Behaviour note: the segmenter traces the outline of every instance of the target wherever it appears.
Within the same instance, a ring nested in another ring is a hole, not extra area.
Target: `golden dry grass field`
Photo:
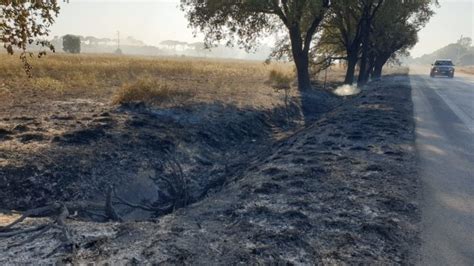
[[[58,54],[50,55],[40,59],[34,58],[30,60],[33,67],[33,78],[28,79],[22,69],[22,65],[18,57],[2,54],[0,58],[0,94],[3,104],[11,103],[21,97],[26,96],[30,93],[37,97],[45,96],[49,99],[55,98],[59,99],[73,97],[88,98],[113,103],[130,100],[143,100],[153,103],[166,104],[181,103],[185,101],[203,102],[220,101],[240,106],[269,106],[275,104],[275,98],[277,94],[267,82],[269,72],[275,69],[288,72],[292,71],[291,65],[279,64],[266,65],[261,62],[226,60],[171,58],[120,57],[111,55],[62,55]]]
[[[201,58],[169,57],[140,57],[88,54],[82,55],[51,54],[40,59],[33,57],[29,59],[33,67],[32,78],[27,78],[18,55],[12,56],[0,53],[0,100],[3,106],[8,106],[19,100],[41,101],[43,97],[47,100],[53,99],[82,98],[116,104],[124,101],[143,100],[149,103],[167,105],[188,102],[207,102],[218,101],[242,107],[247,106],[266,108],[281,104],[281,93],[274,90],[275,85],[268,81],[272,78],[271,72],[276,72],[287,76],[293,76],[293,64],[275,63],[267,64],[257,61],[231,60]],[[334,82],[341,82],[344,77],[344,66],[334,65],[328,73],[322,72],[312,77],[321,84],[325,78],[334,86]],[[29,95],[36,99],[23,99]],[[297,92],[293,89],[292,96],[297,96]]]
[[[140,57],[105,55],[80,55],[50,54],[40,59],[34,57],[29,60],[33,67],[32,78],[27,78],[18,55],[0,54],[0,103],[5,107],[27,102],[36,102],[77,98],[97,101],[114,104],[126,101],[141,100],[149,103],[168,106],[192,102],[196,103],[217,101],[241,107],[270,108],[282,104],[282,92],[274,90],[275,84],[269,81],[271,71],[293,77],[293,64],[276,63],[268,64],[257,61],[231,60],[201,58],[159,57]],[[333,66],[326,79],[331,82],[343,80],[344,69],[340,66]],[[313,77],[322,83],[325,78],[326,73],[322,72]],[[292,89],[291,96],[298,96],[296,90]]]

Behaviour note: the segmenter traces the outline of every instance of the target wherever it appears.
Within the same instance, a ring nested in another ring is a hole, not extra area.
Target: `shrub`
[[[269,76],[269,81],[272,87],[277,91],[282,91],[284,92],[283,101],[285,106],[286,114],[286,121],[289,125],[290,121],[290,109],[289,111],[290,103],[290,95],[291,83],[295,78],[294,79],[294,74],[288,71],[285,72],[274,69],[270,71]]]
[[[167,101],[177,101],[184,100],[192,96],[190,92],[172,88],[167,84],[151,78],[139,78],[138,80],[132,83],[125,84],[120,88],[115,93],[112,100],[113,104],[121,104],[140,101],[148,103],[153,104],[161,103]]]
[[[291,83],[294,79],[293,74],[288,72],[286,72],[280,71],[275,69],[270,71],[269,76],[269,81],[271,84],[271,86],[277,89],[289,89]]]
[[[47,91],[53,91],[61,93],[63,93],[66,87],[64,83],[56,79],[48,77],[39,77],[41,78],[36,78],[32,80],[33,84],[34,87],[40,90]]]

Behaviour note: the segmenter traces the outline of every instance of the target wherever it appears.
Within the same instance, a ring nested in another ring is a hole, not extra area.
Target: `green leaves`
[[[268,1],[244,0],[239,1],[221,0],[187,0],[181,2],[181,7],[187,14],[189,25],[205,35],[205,41],[208,46],[212,46],[223,40],[227,40],[229,45],[236,43],[250,51],[254,46],[258,38],[273,28],[271,21],[267,15],[269,11]]]
[[[274,54],[282,57],[291,47],[291,54],[298,70],[298,85],[301,90],[311,87],[308,70],[308,56],[311,44],[320,24],[323,20],[329,6],[329,0],[181,0],[181,9],[186,12],[190,26],[204,34],[206,44],[210,46],[226,39],[228,45],[237,44],[247,50],[255,48],[260,37],[287,31],[291,45],[287,45],[285,41],[279,42],[285,50]]]
[[[48,42],[40,38],[49,35],[49,28],[54,21],[59,12],[59,6],[56,0],[17,1],[11,0],[0,0],[0,42],[2,42],[4,47],[9,54],[14,54],[16,48],[22,52],[20,57],[24,65],[25,71],[30,74],[31,67],[28,63],[27,56],[31,54],[26,52],[29,45],[35,43],[44,47],[51,49],[52,45]],[[45,55],[46,51],[42,51],[39,56]]]
[[[186,12],[189,21],[189,25],[205,35],[205,41],[209,46],[223,40],[227,40],[230,45],[236,44],[249,50],[253,48],[257,44],[258,38],[277,32],[281,32],[285,28],[297,27],[300,33],[300,38],[303,39],[309,34],[311,39],[316,29],[312,29],[312,25],[323,16],[325,9],[323,6],[326,1],[322,0],[242,0],[238,1],[232,0],[181,0],[181,9]]]

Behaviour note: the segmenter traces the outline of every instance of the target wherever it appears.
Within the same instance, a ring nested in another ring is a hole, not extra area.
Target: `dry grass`
[[[166,102],[173,103],[182,103],[188,99],[192,98],[194,94],[190,91],[184,91],[179,88],[173,88],[165,82],[161,82],[150,77],[144,77],[132,83],[125,84],[114,93],[112,100],[112,104],[120,104],[139,101],[151,104],[158,104]]]
[[[289,71],[288,69],[272,69],[269,74],[269,82],[271,86],[277,89],[289,89],[291,85],[291,83],[295,80],[295,76],[293,71]]]
[[[21,215],[19,214],[5,214],[1,212],[0,213],[0,227],[6,225],[7,225],[11,223],[17,219],[20,218]]]
[[[54,98],[61,97],[72,97],[87,98],[109,102],[121,102],[128,98],[137,100],[147,93],[153,93],[155,100],[169,96],[175,99],[180,99],[184,98],[198,102],[220,101],[242,106],[264,106],[269,107],[275,105],[276,92],[267,84],[268,74],[275,66],[259,62],[232,60],[212,60],[183,58],[141,57],[136,57],[105,55],[75,55],[51,54],[41,59],[32,58],[33,78],[27,79],[18,56],[11,56],[0,53],[0,87],[3,95],[10,93],[15,94],[22,90],[34,91],[38,94]],[[292,69],[291,65],[279,64],[280,69]],[[163,102],[160,100],[153,103]]]
[[[461,72],[468,74],[474,75],[474,66],[467,66],[463,67],[457,67],[457,71],[458,70]]]
[[[74,55],[60,54],[51,54],[41,59],[31,58],[33,69],[33,78],[28,79],[22,68],[18,55],[12,56],[0,53],[0,103],[6,111],[11,105],[19,107],[51,100],[65,100],[76,99],[97,101],[107,104],[118,104],[130,101],[142,101],[157,105],[177,105],[185,102],[208,103],[216,101],[241,107],[264,108],[271,108],[284,105],[287,98],[298,96],[298,90],[286,90],[291,87],[296,87],[293,63],[273,63],[269,65],[255,61],[167,57],[141,57],[89,54]],[[327,71],[323,71],[312,77],[322,85],[326,77],[329,88],[333,88],[344,79],[345,69],[344,64],[335,64]],[[386,68],[383,74],[398,74],[406,72],[406,68]]]

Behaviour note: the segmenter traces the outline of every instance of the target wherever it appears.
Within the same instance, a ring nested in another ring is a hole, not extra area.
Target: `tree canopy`
[[[383,67],[389,59],[394,57],[397,53],[405,52],[417,42],[418,31],[426,24],[433,14],[432,7],[438,3],[429,0],[411,1],[395,0],[391,1],[369,0],[333,0],[331,11],[328,15],[319,45],[327,53],[347,60],[347,67],[345,83],[350,84],[354,81],[355,66],[360,61],[359,84],[363,84],[367,81],[370,73],[375,77],[379,77]]]
[[[305,89],[311,86],[308,72],[309,62],[308,56],[313,38],[329,7],[330,0],[244,0],[240,1],[224,0],[181,0],[181,8],[186,12],[190,26],[205,34],[205,44],[212,45],[224,40],[230,45],[235,43],[249,50],[257,44],[259,38],[286,28],[290,40],[292,56],[296,66],[298,77],[298,85],[300,89]]]
[[[68,35],[63,36],[63,50],[68,53],[78,54],[81,50],[81,38],[78,36],[68,34]]]
[[[20,57],[24,63],[25,69],[28,74],[31,68],[27,61],[27,56],[32,54],[26,52],[29,45],[35,44],[40,45],[54,51],[54,47],[49,42],[41,38],[49,35],[49,28],[53,23],[55,18],[59,12],[59,6],[57,0],[16,1],[10,0],[0,0],[0,41],[9,54],[13,54],[16,48],[21,51]],[[43,51],[38,54],[40,57],[47,52]]]
[[[433,14],[431,7],[431,1],[409,1],[405,3],[399,3],[395,0],[384,4],[375,18],[372,29],[372,35],[370,41],[370,46],[369,65],[368,72],[371,72],[373,77],[377,78],[381,76],[382,68],[390,58],[394,58],[398,54],[406,54],[408,49],[412,48],[418,42],[418,32],[428,21]]]

